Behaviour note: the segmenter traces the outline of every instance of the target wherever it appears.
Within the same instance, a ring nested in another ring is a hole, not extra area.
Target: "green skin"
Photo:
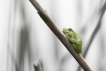
[[[66,29],[67,28],[63,28],[63,32],[68,40],[72,45],[77,52],[80,53],[82,52],[82,41],[79,35],[70,28]]]

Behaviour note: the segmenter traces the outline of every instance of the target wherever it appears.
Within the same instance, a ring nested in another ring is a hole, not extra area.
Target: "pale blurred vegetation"
[[[29,0],[3,0],[5,1],[0,1],[0,10],[1,8],[0,17],[1,21],[0,22],[0,71],[34,71],[33,64],[33,63],[36,59],[40,59],[42,65],[43,71],[77,71],[79,65],[67,50],[44,23],[37,13],[36,9],[33,7]],[[86,50],[88,51],[85,59],[93,71],[106,71],[106,43],[106,23],[105,25],[106,19],[106,14],[102,12],[105,11],[105,6],[103,9],[104,3],[105,5],[105,0],[37,0],[41,6],[45,9],[53,20],[58,24],[56,24],[62,31],[62,28],[66,27],[67,28],[71,27],[72,28],[80,35],[83,41],[83,53],[88,46],[90,50]],[[100,21],[100,23],[97,29],[97,33],[92,39],[94,40],[90,41],[91,36],[97,25],[99,21]],[[102,13],[103,15],[101,19],[101,15]],[[91,44],[87,43],[91,42]]]

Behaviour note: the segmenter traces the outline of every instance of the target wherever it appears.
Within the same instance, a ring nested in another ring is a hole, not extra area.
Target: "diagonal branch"
[[[58,30],[60,29],[55,25],[56,23],[50,18],[45,10],[43,10],[43,9],[38,3],[36,0],[30,0],[30,1],[36,9],[37,9],[38,13],[43,20],[46,24],[52,31],[63,44],[68,50],[76,60],[85,71],[93,71],[91,69],[86,62],[82,56],[76,52],[76,51],[72,46],[65,36],[62,32],[63,31]]]

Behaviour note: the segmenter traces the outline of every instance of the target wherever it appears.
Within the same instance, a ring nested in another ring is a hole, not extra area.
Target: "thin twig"
[[[90,38],[89,43],[88,43],[86,48],[83,54],[81,55],[85,58],[89,50],[90,46],[94,39],[101,26],[101,21],[103,16],[105,12],[106,6],[106,1],[100,12],[100,18],[97,25],[94,30]],[[80,66],[79,66],[77,71],[80,71],[81,70]]]
[[[34,65],[34,70],[37,71],[42,71],[41,64],[39,59],[38,59],[34,62],[33,67]]]
[[[78,54],[74,48],[72,46],[65,36],[62,32],[63,31],[60,31],[58,27],[54,24],[57,24],[50,18],[45,10],[43,10],[43,9],[38,3],[36,0],[30,0],[30,1],[36,9],[37,9],[38,13],[43,20],[46,24],[58,38],[68,50],[76,60],[85,71],[93,71],[91,69],[85,61],[83,57],[79,54]]]

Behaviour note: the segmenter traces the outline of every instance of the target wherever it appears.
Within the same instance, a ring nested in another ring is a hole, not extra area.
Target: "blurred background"
[[[82,71],[79,69],[79,65],[77,62],[64,46],[52,32],[42,20],[38,14],[37,11],[30,2],[29,0],[0,0],[0,71],[34,71],[33,64],[36,59],[40,59],[42,66],[43,71]],[[37,0],[40,5],[47,11],[51,18],[55,21],[57,26],[58,26],[62,31],[64,27],[67,28],[71,28],[75,30],[81,37],[83,41],[83,51],[81,55],[83,55],[84,56],[86,61],[93,71],[106,71],[106,23],[106,18],[105,9],[106,7],[105,0]]]

